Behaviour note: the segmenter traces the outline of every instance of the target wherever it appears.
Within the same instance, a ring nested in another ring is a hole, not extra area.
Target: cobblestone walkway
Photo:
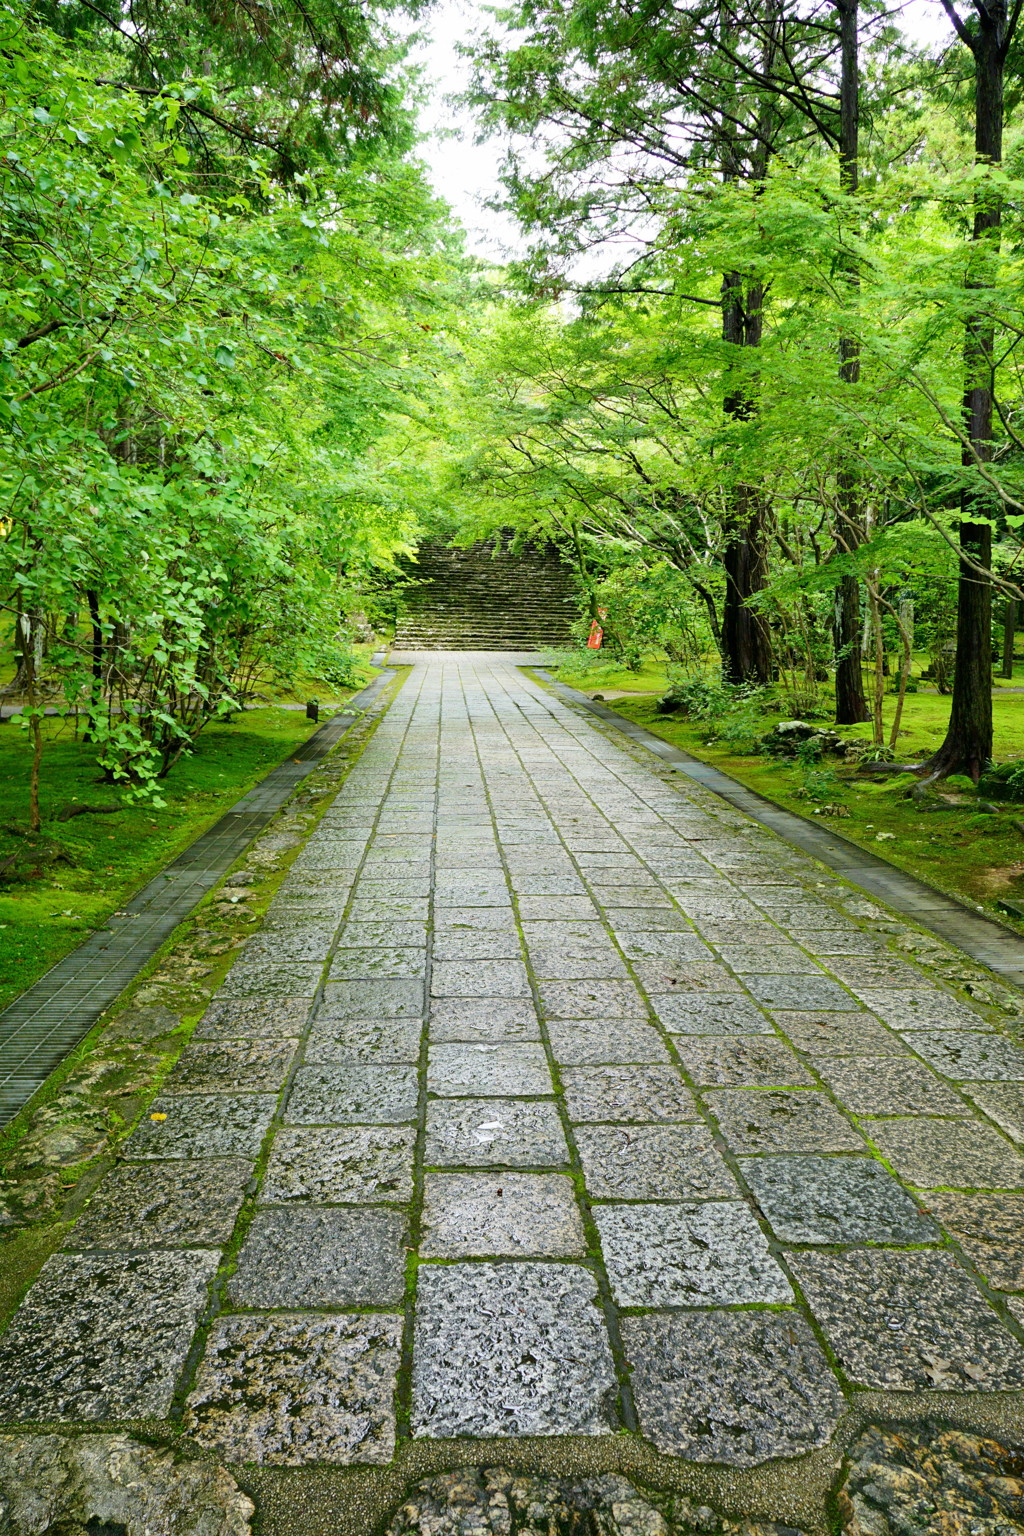
[[[663,1453],[741,1468],[802,1453],[829,1440],[855,1387],[982,1393],[1024,1388],[1024,1154],[1024,1054],[986,1019],[887,948],[852,889],[700,788],[668,784],[598,729],[499,659],[445,657],[416,666],[126,1150],[0,1339],[0,1414],[5,1422],[171,1419],[226,1463],[385,1463],[401,1437],[594,1436],[636,1428]]]

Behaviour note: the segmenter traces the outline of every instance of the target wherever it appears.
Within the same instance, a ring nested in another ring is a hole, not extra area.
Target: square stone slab
[[[908,1048],[900,1038],[871,1014],[864,1012],[834,1013],[811,1010],[773,1011],[773,1017],[779,1027],[797,1049],[815,1057],[909,1056]]]
[[[297,1048],[296,1040],[272,1040],[253,1043],[238,1041],[199,1042],[186,1046],[162,1090],[169,1094],[264,1092],[277,1092],[283,1084]]]
[[[420,1253],[423,1258],[462,1258],[474,1256],[529,1257],[585,1257],[588,1248],[571,1178],[559,1173],[430,1173],[426,1175]]]
[[[653,1005],[657,1016],[669,1033],[685,1035],[726,1035],[775,1034],[766,1015],[749,998],[727,994],[690,994],[681,995],[663,995],[656,998]]]
[[[714,960],[714,953],[695,933],[675,933],[660,931],[651,933],[631,932],[620,940],[621,947],[625,955],[633,961],[660,961],[670,965]]]
[[[426,947],[411,947],[382,947],[357,949],[353,948],[339,949],[333,957],[328,979],[332,982],[347,979],[426,977]]]
[[[883,1058],[851,1058],[819,1061],[816,1065],[823,1078],[847,1109],[858,1115],[873,1116],[927,1115],[969,1115],[970,1111],[965,1101],[923,1064],[915,1060],[895,1060]]]
[[[602,1019],[608,1017],[646,1019],[648,1014],[642,998],[632,982],[596,981],[558,982],[545,981],[540,987],[542,1005],[548,1017],[560,1019]]]
[[[522,896],[518,902],[519,913],[524,923],[545,923],[549,921],[596,921],[600,915],[595,903],[588,897],[574,897]]]
[[[553,1021],[547,1026],[550,1043],[557,1062],[568,1065],[663,1062],[669,1061],[669,1053],[659,1033],[650,1025],[634,1019],[609,1018],[604,1020]]]
[[[961,1003],[949,994],[937,989],[919,991],[857,987],[857,994],[868,1008],[887,1024],[899,1030],[916,1031],[955,1030],[988,1031],[991,1027],[983,1017]]]
[[[385,1202],[407,1202],[412,1199],[415,1132],[411,1127],[376,1126],[343,1128],[315,1127],[279,1131],[272,1144],[271,1155],[259,1197],[262,1204],[308,1203],[329,1204]]]
[[[398,919],[426,923],[429,913],[429,882],[423,882],[424,894],[390,897],[383,895],[371,895],[367,893],[368,884],[376,886],[380,882],[368,882],[361,880],[349,910],[349,917],[353,922],[364,923],[385,922]]]
[[[380,1022],[315,1018],[304,1047],[304,1060],[308,1063],[340,1063],[378,1065],[390,1064],[415,1065],[419,1058],[422,1026],[419,1020],[391,1020]]]
[[[1008,1039],[995,1034],[951,1032],[916,1031],[908,1035],[908,1043],[922,1056],[946,1076],[958,1080],[988,1080],[1001,1083],[1014,1082],[1024,1083],[1024,1051]]]
[[[828,1442],[846,1405],[835,1377],[804,1319],[796,1311],[758,1312],[713,1311],[623,1317],[621,1327],[642,1432],[662,1453],[693,1462],[749,1467],[782,1458],[799,1456]]]
[[[183,1427],[187,1435],[228,1462],[273,1465],[387,1463],[395,1451],[394,1397],[400,1357],[402,1318],[384,1315],[322,1317],[280,1314],[273,1316],[225,1316],[214,1322],[186,1409]]]
[[[476,1101],[432,1101],[428,1103],[425,1161],[428,1166],[501,1166],[522,1167],[563,1166],[568,1163],[568,1151],[557,1108],[554,1103],[501,1099],[483,1099]]]
[[[769,1250],[767,1241],[748,1205],[738,1200],[666,1205],[598,1205],[593,1208],[609,1278],[617,1303],[625,1307],[651,1307],[788,1303],[793,1299],[790,1285]]]
[[[975,1193],[968,1194],[938,1192],[924,1195],[923,1203],[959,1243],[984,1277],[996,1288],[1006,1290],[1024,1290],[1024,1195]]]
[[[305,998],[289,998],[273,1001],[253,998],[239,999],[218,999],[210,1005],[194,1032],[193,1039],[252,1039],[296,1037],[302,1033],[310,1011],[310,1001]]]
[[[855,999],[837,983],[823,976],[744,975],[744,983],[759,1003],[766,1007],[797,1010],[850,1011]]]
[[[417,1073],[413,1067],[346,1065],[307,1065],[297,1069],[285,1110],[285,1121],[292,1125],[364,1123],[392,1124],[415,1120],[418,1101]]]
[[[758,1035],[749,1037],[680,1037],[676,1043],[685,1068],[698,1086],[728,1087],[814,1086],[814,1080],[786,1042],[777,1038]]]
[[[710,1132],[704,1125],[603,1125],[577,1127],[575,1134],[590,1196],[599,1199],[669,1199],[735,1197],[737,1191],[734,1179],[713,1144]]]
[[[476,1042],[431,1044],[428,1056],[427,1091],[441,1096],[456,1097],[482,1095],[508,1097],[553,1094],[552,1080],[543,1046],[538,1044],[495,1044]]]
[[[432,1043],[453,1042],[539,1042],[541,1038],[539,1022],[532,1001],[486,997],[485,998],[432,1000],[431,1004],[429,1034]]]
[[[693,993],[721,995],[731,993],[741,997],[742,991],[739,982],[725,967],[709,960],[682,963],[653,960],[635,962],[634,967],[638,980],[645,990],[656,1002],[664,994]]]
[[[859,930],[836,930],[790,925],[789,934],[794,943],[816,955],[861,955],[868,956],[886,953],[883,941],[873,933]]]
[[[338,942],[339,949],[365,949],[399,947],[425,948],[427,939],[427,923],[405,920],[371,922],[346,922],[342,928]]]
[[[674,1066],[637,1064],[563,1068],[561,1075],[567,1109],[571,1120],[577,1122],[629,1121],[694,1121],[700,1118],[694,1099]]]
[[[123,1163],[114,1167],[99,1186],[73,1228],[65,1247],[73,1252],[94,1249],[115,1250],[160,1247],[221,1247],[229,1240],[252,1173],[250,1160],[226,1158],[189,1164]]]
[[[220,996],[226,999],[250,997],[280,1000],[293,997],[312,998],[319,989],[324,962],[310,965],[297,964],[250,963],[240,960],[234,966],[221,985]]]
[[[797,1278],[843,1372],[858,1385],[883,1389],[926,1388],[959,1391],[1018,1389],[1024,1384],[1024,1352],[950,1254],[930,1251],[894,1252],[877,1249],[834,1254],[802,1253],[790,1256]]]
[[[780,936],[778,941],[767,944],[723,945],[718,947],[722,960],[740,974],[751,973],[785,975],[821,975],[821,968],[815,960],[801,949],[784,941]]]
[[[314,964],[322,967],[333,942],[337,925],[294,923],[264,929],[245,943],[240,957],[246,965],[288,963]]]
[[[173,1253],[56,1254],[48,1258],[0,1341],[0,1419],[8,1422],[125,1419],[167,1416],[177,1379],[208,1300],[208,1291],[220,1261],[217,1252],[185,1251]]]
[[[202,1159],[238,1156],[256,1159],[277,1106],[277,1094],[245,1094],[236,1096],[217,1095],[159,1095],[142,1118],[124,1145],[125,1156],[134,1159]]]
[[[1013,1083],[1006,1084],[980,1083],[967,1083],[962,1084],[963,1091],[970,1095],[971,1100],[1005,1132],[1015,1140],[1024,1142],[1024,1085]]]
[[[421,1017],[424,1011],[424,986],[422,980],[408,979],[329,981],[324,988],[324,1011],[337,1018],[378,1019],[405,1017]]]
[[[676,932],[691,932],[690,926],[683,915],[674,909],[648,906],[610,906],[605,907],[605,915],[616,934],[627,935],[631,932],[647,932],[657,930]]]
[[[529,998],[531,994],[527,971],[521,959],[511,960],[460,961],[438,961],[433,964],[431,976],[431,998],[456,997],[484,998],[489,997]]]
[[[615,1371],[593,1273],[579,1264],[519,1263],[420,1266],[413,1357],[413,1432],[415,1436],[445,1439],[466,1436],[519,1437],[533,1435],[607,1434],[617,1428]]]
[[[512,882],[513,888],[517,896],[583,896],[588,893],[579,877],[571,873],[546,873],[527,874],[521,873],[513,875]]]
[[[845,983],[856,989],[862,987],[875,987],[889,989],[919,989],[928,982],[919,969],[891,955],[869,956],[835,956],[828,961],[828,968]]]
[[[799,1155],[743,1160],[741,1167],[763,1213],[781,1242],[800,1244],[919,1244],[939,1241],[941,1233],[880,1162],[872,1158]]]
[[[969,1120],[922,1119],[879,1120],[871,1123],[868,1134],[900,1176],[912,1184],[924,1188],[950,1187],[1003,1189],[1024,1187],[1024,1159],[994,1128]]]
[[[823,1093],[803,1090],[710,1090],[704,1100],[718,1121],[724,1136],[737,1154],[803,1152],[864,1151],[864,1141]]]
[[[563,953],[557,949],[531,947],[529,953],[530,963],[536,976],[545,980],[573,980],[628,979],[628,973],[624,962],[609,942],[607,949],[576,955]]]
[[[451,929],[446,928],[435,931],[432,954],[434,962],[446,962],[478,960],[521,960],[522,948],[518,934],[514,929],[500,930]]]
[[[439,902],[435,909],[434,918],[435,931],[443,931],[453,933],[479,931],[516,931],[515,917],[510,907],[475,907],[447,906]]]
[[[407,1223],[403,1213],[375,1208],[296,1207],[257,1210],[238,1256],[237,1268],[226,1284],[229,1298],[236,1307],[267,1309],[397,1305],[403,1298]]]

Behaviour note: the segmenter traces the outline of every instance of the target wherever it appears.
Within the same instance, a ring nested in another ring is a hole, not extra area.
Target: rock
[[[918,1429],[869,1427],[850,1448],[845,1478],[837,1496],[843,1536],[906,1536],[918,1532],[968,1533],[972,1536],[1009,1536],[1024,1531],[1024,1452],[987,1438],[933,1424]]]
[[[99,1434],[71,1437],[45,1435],[0,1435],[0,1536],[82,1536],[103,1531],[104,1536],[250,1536],[254,1506],[224,1469],[211,1463],[178,1459],[171,1451],[147,1447],[125,1436]]]
[[[762,750],[781,756],[796,756],[802,745],[818,753],[842,757],[847,754],[848,744],[836,731],[819,727],[801,720],[780,721],[761,741]]]
[[[180,1017],[166,1006],[130,1007],[107,1025],[103,1038],[105,1043],[128,1041],[150,1042],[173,1032],[181,1023]]]
[[[616,1536],[738,1536],[804,1536],[783,1525],[726,1519],[707,1506],[696,1506],[682,1496],[647,1496],[620,1476],[608,1475],[585,1478],[550,1478],[519,1475],[501,1468],[466,1468],[419,1483],[411,1492],[388,1527],[386,1536],[514,1536]]]

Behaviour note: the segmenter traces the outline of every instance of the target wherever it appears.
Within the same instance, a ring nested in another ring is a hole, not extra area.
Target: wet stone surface
[[[695,783],[540,687],[507,660],[435,654],[413,667],[300,850],[298,832],[269,833],[296,861],[154,1101],[58,1230],[64,1249],[45,1263],[0,1340],[0,1410],[15,1427],[57,1418],[81,1433],[101,1417],[153,1416],[204,1458],[290,1470],[392,1464],[400,1427],[419,1439],[552,1437],[561,1456],[576,1434],[625,1448],[634,1405],[650,1452],[720,1468],[756,1468],[824,1447],[844,1411],[838,1385],[900,1392],[916,1411],[939,1390],[972,1400],[1024,1388],[1024,1261],[1024,1061],[1011,993]],[[784,1529],[590,1476],[551,1482],[492,1471],[446,1473],[373,1518],[425,1536],[719,1536],[782,1536]],[[180,1049],[183,1014],[115,1018],[111,1039]],[[55,1177],[84,1143],[61,1124],[33,1152]],[[897,1536],[900,1488],[889,1527],[864,1503],[862,1536]],[[942,1463],[977,1481],[968,1452],[945,1448]],[[975,1536],[1007,1536],[982,1505]]]
[[[298,1314],[267,1316],[227,1316],[214,1323],[186,1408],[183,1427],[189,1436],[227,1461],[294,1466],[309,1463],[377,1463],[390,1461],[395,1447],[394,1395],[400,1356],[401,1318],[383,1315],[320,1317]]]
[[[1020,1447],[936,1424],[921,1429],[869,1427],[849,1449],[844,1477],[837,1500],[843,1536],[899,1536],[912,1531],[970,1532],[970,1536],[1013,1536],[1024,1528],[1024,1511],[1021,1507],[1021,1479],[1024,1461]]]

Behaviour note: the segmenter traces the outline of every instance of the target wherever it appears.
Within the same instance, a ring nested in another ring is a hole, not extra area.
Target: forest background
[[[422,538],[554,540],[580,577],[581,637],[600,614],[610,650],[626,668],[668,662],[669,709],[704,720],[799,712],[865,728],[861,765],[881,768],[900,756],[901,712],[923,669],[950,705],[945,736],[916,764],[915,793],[959,775],[993,784],[992,661],[1011,674],[1021,583],[1024,285],[1019,3],[945,4],[947,42],[917,48],[890,6],[853,0],[527,1],[486,13],[465,48],[474,68],[469,107],[504,147],[503,208],[523,232],[523,253],[503,268],[466,255],[457,219],[431,191],[416,141],[418,0],[360,7],[346,2],[1,0],[0,595],[9,659],[5,696],[23,706],[7,753],[26,811],[7,825],[9,878],[40,878],[40,850],[74,864],[65,824],[93,799],[157,828],[170,796],[245,705],[299,681],[341,693],[358,683],[364,622],[386,629]],[[45,773],[73,753],[78,797]]]

